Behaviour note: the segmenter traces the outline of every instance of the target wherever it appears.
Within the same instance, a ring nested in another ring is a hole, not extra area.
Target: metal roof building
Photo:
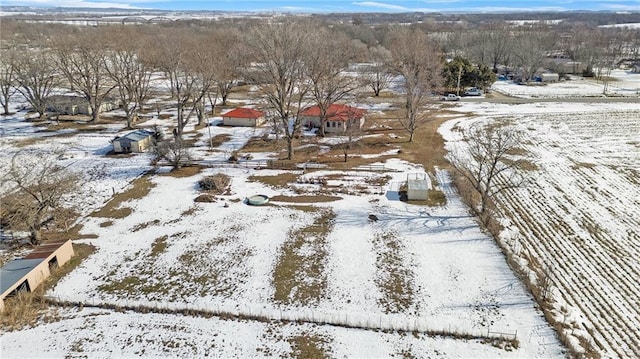
[[[9,296],[21,291],[31,291],[36,288],[46,280],[51,275],[51,270],[68,262],[74,254],[71,240],[45,243],[37,247],[33,252],[21,259],[16,259],[5,264],[0,270],[0,311],[4,310],[4,299]]]

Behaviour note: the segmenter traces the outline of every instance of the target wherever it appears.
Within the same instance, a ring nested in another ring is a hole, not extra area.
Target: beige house
[[[326,118],[323,124],[320,115],[320,110],[319,106],[311,106],[300,113],[301,123],[309,127],[314,127],[318,128],[324,125],[324,133],[343,133],[349,128],[360,128],[364,125],[366,110],[361,109],[345,105],[333,104],[329,106],[326,112]]]
[[[249,108],[237,108],[222,115],[223,119],[223,125],[228,126],[251,127],[256,127],[262,124],[265,121],[264,112]]]
[[[50,275],[52,270],[63,265],[73,257],[74,253],[71,240],[45,243],[37,247],[32,253],[21,259],[17,259],[9,262],[0,269],[0,311],[4,311],[4,299],[9,296],[14,295],[22,291],[30,292],[36,288],[46,280]]]
[[[113,151],[115,153],[128,153],[133,152],[140,153],[145,151],[151,147],[153,143],[154,133],[153,131],[142,129],[137,130],[129,133],[121,137],[116,137],[113,141],[112,139]]]

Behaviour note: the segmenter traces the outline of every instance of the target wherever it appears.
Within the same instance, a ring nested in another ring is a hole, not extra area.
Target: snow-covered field
[[[463,145],[459,131],[476,122],[496,122],[510,125],[524,133],[522,146],[524,157],[538,168],[528,172],[532,185],[506,193],[500,199],[500,212],[505,218],[502,239],[525,267],[531,266],[534,258],[545,267],[552,284],[554,315],[563,327],[564,332],[576,346],[588,344],[605,357],[640,357],[640,261],[640,127],[640,107],[637,103],[621,104],[556,103],[513,105],[477,104],[466,103],[459,110],[482,114],[474,118],[451,121],[441,128],[451,150]],[[585,341],[579,344],[578,337]]]
[[[190,177],[167,176],[165,168],[148,177],[154,186],[147,196],[122,203],[133,211],[125,218],[84,217],[82,233],[97,236],[83,241],[95,245],[98,250],[47,295],[90,305],[103,304],[198,310],[207,312],[262,317],[267,322],[246,320],[132,312],[119,312],[93,308],[60,310],[60,320],[15,332],[4,332],[0,338],[3,358],[79,355],[98,356],[214,356],[231,357],[290,356],[298,350],[300,340],[313,343],[327,355],[338,357],[387,357],[397,355],[448,357],[561,357],[564,350],[520,282],[509,269],[499,248],[491,238],[482,233],[452,188],[447,173],[437,172],[437,186],[447,194],[447,206],[440,207],[415,206],[398,200],[397,184],[422,168],[393,158],[384,162],[386,172],[333,172],[343,185],[332,202],[287,203],[275,201],[267,207],[248,207],[242,200],[253,194],[296,196],[300,191],[319,190],[321,185],[295,184],[287,188],[269,186],[250,176],[276,176],[288,174],[282,171],[235,168],[210,168]],[[64,145],[73,155],[63,159],[83,171],[98,167],[104,172],[81,200],[93,211],[114,192],[126,191],[129,182],[149,169],[149,155],[120,158],[105,158],[105,146],[116,130],[109,128],[86,138],[82,134],[44,137],[25,147],[40,150]],[[217,160],[240,148],[254,133],[246,129],[210,127],[214,135],[225,133],[231,136],[216,152],[208,152],[204,146],[193,151],[197,158]],[[224,173],[232,177],[231,191],[213,203],[197,203],[199,178],[213,173]],[[518,337],[519,348],[504,349],[479,339],[467,340],[453,336],[431,337],[419,333],[438,331],[473,335]],[[10,149],[34,129],[19,120],[3,120],[13,124],[2,138],[3,147]],[[386,185],[370,185],[386,175],[391,178]],[[278,276],[290,270],[294,272],[285,284]],[[281,322],[280,318],[305,321],[306,325]],[[415,335],[399,333],[397,329],[416,331]],[[352,329],[322,323],[361,327]],[[204,136],[196,144],[206,144]],[[374,213],[378,221],[368,219]]]
[[[557,98],[580,97],[599,97],[603,96],[603,84],[595,80],[576,76],[572,76],[570,80],[544,84],[528,85],[521,85],[517,84],[512,81],[501,81],[495,82],[492,86],[492,90],[512,96],[527,98]],[[640,95],[640,73],[633,73],[623,70],[613,70],[610,76],[614,79],[608,83],[607,95],[612,96],[637,97]]]

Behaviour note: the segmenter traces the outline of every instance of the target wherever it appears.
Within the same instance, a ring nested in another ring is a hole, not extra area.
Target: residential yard
[[[55,321],[1,334],[3,357],[22,356],[26,350],[34,355],[147,356],[333,356],[370,356],[559,357],[565,351],[520,281],[513,275],[495,241],[482,232],[454,190],[444,164],[418,144],[422,141],[440,141],[433,131],[439,123],[457,116],[448,112],[416,136],[417,144],[407,144],[392,118],[372,121],[366,147],[355,151],[345,164],[341,151],[332,150],[333,139],[302,138],[295,161],[301,163],[312,161],[327,166],[319,169],[278,170],[216,165],[264,134],[263,129],[219,127],[187,128],[187,138],[193,139],[193,160],[203,165],[172,172],[166,167],[151,168],[149,153],[120,158],[107,156],[109,141],[120,129],[109,123],[98,133],[59,136],[56,132],[37,133],[18,119],[11,121],[11,133],[2,139],[5,148],[14,149],[27,132],[39,139],[23,147],[36,151],[64,145],[70,155],[59,161],[93,177],[85,193],[71,200],[81,209],[79,242],[96,246],[96,252],[45,294],[55,301],[81,303],[80,307],[60,309]],[[442,199],[430,205],[400,201],[400,189],[409,174],[425,173],[425,167]],[[210,202],[194,202],[201,193],[197,181],[220,172],[232,178],[230,188]],[[254,144],[251,152],[253,160],[279,159],[279,154]],[[243,200],[256,193],[272,197],[268,206],[248,206]],[[369,106],[372,112],[387,110],[390,104]],[[317,147],[313,152],[304,150],[307,141]],[[209,149],[209,129],[217,147]],[[382,135],[393,141],[376,141]]]

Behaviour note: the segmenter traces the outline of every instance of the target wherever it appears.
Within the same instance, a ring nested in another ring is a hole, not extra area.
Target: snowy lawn
[[[131,210],[128,216],[93,215],[82,218],[82,234],[96,237],[81,241],[95,245],[98,250],[47,294],[53,297],[93,305],[104,304],[197,310],[215,313],[256,316],[275,322],[236,320],[87,309],[61,312],[60,321],[1,335],[3,357],[87,354],[91,356],[171,355],[180,356],[250,356],[291,355],[302,342],[314,344],[329,356],[368,357],[410,353],[416,356],[511,357],[560,357],[564,350],[517,278],[512,274],[494,240],[482,233],[452,188],[447,172],[437,171],[437,185],[447,196],[446,206],[432,208],[398,201],[398,184],[406,180],[408,174],[425,171],[418,166],[394,158],[383,162],[385,171],[283,171],[211,167],[190,176],[175,176],[164,167],[144,178],[150,182],[148,195],[119,204]],[[86,214],[98,208],[113,194],[128,190],[131,181],[150,169],[147,153],[119,159],[104,156],[114,130],[103,133],[51,136],[27,147],[37,151],[60,145],[70,149],[63,161],[84,172],[94,168],[101,170],[82,198],[74,198]],[[192,151],[197,160],[223,160],[231,152],[239,150],[251,137],[263,135],[260,131],[213,126],[189,133],[197,147]],[[231,176],[231,188],[211,203],[193,202],[200,193],[197,182],[205,176],[219,173]],[[456,334],[517,336],[519,348],[508,351],[477,340],[455,339]],[[268,206],[254,207],[243,203],[246,197],[259,193],[275,198]],[[33,129],[16,121],[14,134],[2,138],[3,144],[12,149],[18,136]],[[401,334],[398,329],[421,332],[442,331],[455,334],[445,338]],[[348,329],[329,325],[281,323],[280,318],[369,328],[373,329]],[[213,136],[224,135],[226,140],[214,150],[207,149],[209,129]],[[292,178],[288,185],[272,186],[265,177]],[[307,176],[325,177],[325,184],[309,183]]]

